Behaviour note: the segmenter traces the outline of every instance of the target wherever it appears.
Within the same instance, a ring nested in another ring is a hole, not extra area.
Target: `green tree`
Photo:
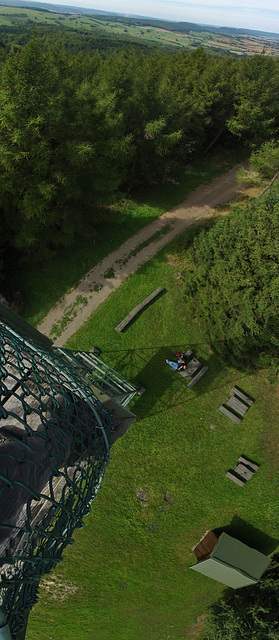
[[[194,242],[190,254],[189,261],[190,265],[184,272],[186,298],[191,312],[199,321],[214,348],[227,359],[238,364],[257,362],[261,354],[268,354],[270,358],[277,357],[279,342],[279,324],[278,315],[279,293],[279,243],[279,189],[274,189],[244,210],[237,208],[232,216],[223,218],[213,225],[210,230],[201,232]]]
[[[259,175],[265,179],[271,179],[278,172],[279,168],[279,146],[277,142],[273,140],[266,142],[256,151],[252,152],[250,160],[250,163],[252,170],[257,171]]]
[[[180,142],[181,132],[172,122],[168,111],[167,98],[162,89],[165,67],[168,56],[157,49],[146,55],[137,55],[130,49],[126,49],[119,54],[108,58],[101,69],[102,81],[115,96],[115,102],[117,111],[122,114],[123,135],[131,137],[133,146],[133,156],[130,163],[129,172],[129,187],[136,183],[151,183],[162,182],[169,174],[169,161]]]
[[[266,142],[257,150],[252,152],[250,159],[250,166],[249,170],[241,168],[238,174],[238,178],[241,183],[261,184],[262,180],[271,180],[265,190],[267,190],[279,176],[279,148],[278,143],[273,140],[270,141]]]
[[[198,47],[192,54],[186,54],[182,50],[170,57],[167,62],[163,83],[163,90],[169,121],[173,127],[181,131],[179,146],[176,150],[176,158],[181,164],[187,162],[195,154],[207,151],[224,133],[228,134],[226,126],[227,121],[233,112],[233,79],[235,63],[232,59],[225,59],[215,58],[206,52],[202,47]]]
[[[275,556],[269,570],[264,575],[260,581],[254,586],[246,587],[236,591],[228,593],[227,597],[222,599],[213,606],[207,620],[207,632],[206,639],[211,640],[278,640],[279,634],[279,622],[278,618],[279,600],[279,582],[278,557]]]
[[[234,77],[235,88],[234,89],[234,113],[228,120],[228,128],[235,135],[250,143],[259,144],[276,134],[278,130],[279,122],[279,65],[278,60],[265,56],[257,55],[250,58],[239,60],[236,69],[236,73]]]
[[[123,178],[123,172],[129,152],[130,142],[122,136],[120,124],[121,116],[115,112],[113,95],[108,92],[104,94],[93,85],[92,78],[98,65],[98,60],[94,59],[91,64],[78,58],[70,57],[58,47],[44,52],[36,36],[27,45],[9,55],[1,73],[0,102],[1,109],[0,122],[0,197],[6,223],[12,230],[16,246],[23,249],[29,248],[43,253],[44,246],[70,243],[85,221],[94,217],[94,206],[109,200]]]

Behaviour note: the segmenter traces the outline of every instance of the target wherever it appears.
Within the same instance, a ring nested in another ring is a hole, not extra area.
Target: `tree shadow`
[[[269,555],[275,551],[279,543],[279,539],[273,538],[255,527],[236,515],[235,514],[230,524],[213,530],[217,538],[224,532],[240,541],[248,546],[261,552],[266,555]]]

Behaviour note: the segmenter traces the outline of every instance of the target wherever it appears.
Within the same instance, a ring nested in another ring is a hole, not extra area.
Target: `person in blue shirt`
[[[166,359],[166,363],[170,365],[174,371],[178,371],[185,370],[186,368],[186,363],[184,357],[183,359],[183,354],[179,354],[181,353],[177,354],[176,355],[176,356],[180,356],[178,360],[178,362],[176,362]]]

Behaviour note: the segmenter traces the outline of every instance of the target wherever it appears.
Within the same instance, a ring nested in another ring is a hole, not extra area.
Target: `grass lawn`
[[[75,533],[75,545],[66,550],[64,562],[45,580],[54,584],[41,586],[39,602],[30,615],[26,640],[196,640],[203,637],[203,617],[211,603],[219,598],[223,590],[222,585],[188,569],[196,561],[191,549],[207,529],[232,526],[228,532],[267,554],[274,551],[278,543],[278,386],[270,386],[264,371],[253,372],[237,370],[227,366],[212,353],[198,326],[187,314],[183,298],[182,265],[179,253],[194,230],[189,230],[157,255],[117,289],[68,343],[69,347],[87,350],[95,345],[102,349],[102,358],[127,378],[146,387],[144,395],[135,399],[128,407],[137,414],[137,420],[112,449],[112,458],[99,493],[83,528]],[[209,365],[209,370],[192,390],[188,389],[184,380],[164,362],[178,350],[190,348]],[[256,400],[239,426],[217,411],[218,406],[228,398],[229,388],[236,384]],[[226,470],[235,466],[241,453],[260,463],[260,468],[243,489],[225,477]],[[120,335],[113,329],[130,310],[159,285],[167,291],[152,304]],[[146,495],[145,503],[136,496],[142,490]],[[172,502],[163,499],[167,491]]]
[[[36,264],[32,262],[17,265],[11,264],[9,279],[5,286],[12,291],[19,290],[23,292],[25,296],[24,316],[31,324],[36,325],[46,314],[52,306],[92,268],[101,260],[144,226],[184,200],[189,192],[201,185],[209,182],[217,175],[228,170],[235,164],[247,156],[247,150],[227,151],[223,149],[211,154],[207,154],[206,159],[186,168],[177,178],[177,184],[168,184],[148,190],[144,189],[129,199],[125,198],[105,211],[97,227],[88,227],[82,230],[81,236],[77,236],[75,245],[67,248],[60,248],[52,258]]]

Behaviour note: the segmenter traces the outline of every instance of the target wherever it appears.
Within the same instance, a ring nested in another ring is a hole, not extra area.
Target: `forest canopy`
[[[191,312],[200,322],[214,348],[229,361],[237,364],[258,362],[262,355],[277,359],[279,342],[279,321],[278,317],[279,299],[279,185],[256,200],[253,204],[247,205],[244,211],[236,207],[233,215],[224,217],[214,224],[210,230],[201,232],[195,239],[188,256],[189,264],[184,273],[185,287],[185,294]]]
[[[189,54],[181,50],[172,55],[162,49],[154,49],[142,54],[129,47],[105,57],[81,53],[71,54],[61,42],[40,38],[35,34],[24,46],[15,46],[8,51],[1,49],[0,92],[0,196],[2,244],[23,256],[42,259],[59,246],[71,244],[86,224],[95,225],[102,219],[102,207],[112,202],[118,192],[134,189],[138,185],[154,185],[176,179],[178,171],[188,163],[204,154],[218,139],[228,146],[235,140],[256,145],[276,137],[279,117],[279,60],[262,56],[239,59],[214,57],[200,48]]]

